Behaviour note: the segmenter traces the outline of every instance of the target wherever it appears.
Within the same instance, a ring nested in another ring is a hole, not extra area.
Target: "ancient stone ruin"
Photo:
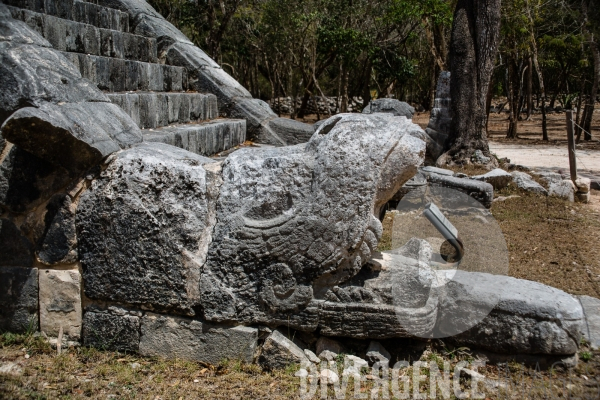
[[[376,253],[383,227],[378,217],[387,203],[409,186],[434,185],[459,188],[489,207],[493,196],[493,184],[452,176],[432,167],[420,169],[428,153],[437,154],[444,138],[444,112],[428,135],[407,117],[395,115],[396,106],[371,104],[369,113],[335,115],[314,129],[309,125],[277,117],[265,102],[256,99],[146,3],[140,0],[53,0],[33,1],[11,0],[0,3],[0,163],[0,329],[15,331],[37,329],[54,338],[62,331],[68,343],[215,363],[227,358],[261,362],[268,369],[294,362],[313,361],[315,346],[338,337],[371,340],[415,337],[415,328],[425,337],[440,328],[439,319],[477,319],[463,310],[485,307],[490,297],[499,299],[486,318],[447,340],[500,355],[566,359],[575,356],[586,321],[579,300],[559,290],[537,283],[486,273],[466,272],[444,288],[431,283],[440,273],[427,268],[432,251],[417,240],[394,252]],[[227,157],[208,157],[234,148],[247,139],[261,145],[228,152]],[[291,329],[305,336],[306,349],[298,348],[287,334]],[[375,342],[372,354],[390,354]],[[429,278],[416,282],[425,267]],[[442,111],[445,100],[435,100]]]

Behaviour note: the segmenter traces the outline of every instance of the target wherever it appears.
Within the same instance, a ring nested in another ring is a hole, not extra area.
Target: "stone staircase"
[[[220,119],[217,98],[214,94],[191,91],[188,87],[188,72],[185,67],[168,65],[159,61],[157,39],[130,32],[129,14],[116,9],[80,0],[4,0],[13,17],[24,22],[48,41],[79,69],[81,75],[107,94],[112,103],[122,108],[142,130],[145,141],[164,142],[202,155],[209,156],[232,148],[246,141],[246,121],[242,119]]]

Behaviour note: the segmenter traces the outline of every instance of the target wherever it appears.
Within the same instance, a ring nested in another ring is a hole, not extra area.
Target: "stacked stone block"
[[[219,115],[217,102],[220,92],[213,87],[198,85],[196,80],[189,82],[187,65],[168,65],[169,58],[177,57],[173,51],[188,51],[187,59],[193,59],[201,50],[196,48],[174,28],[166,33],[174,34],[183,42],[168,51],[158,44],[165,39],[147,34],[163,19],[157,14],[134,23],[141,29],[131,29],[131,15],[125,10],[118,10],[113,2],[105,5],[77,0],[63,0],[21,1],[11,0],[9,9],[12,17],[23,22],[46,39],[53,48],[57,50],[79,69],[81,76],[92,81],[99,89],[108,93],[111,101],[123,109],[143,130],[153,129],[180,124],[193,124],[196,131],[203,131],[203,136],[216,134],[215,138],[202,138],[198,143],[219,143],[208,148],[197,148],[198,154],[211,155],[214,149],[227,150],[245,141],[245,127],[243,121],[229,120],[219,120],[217,130],[214,123],[205,126],[205,121],[217,119]],[[215,69],[214,78],[226,86],[236,86],[244,96],[246,90],[226,74],[220,78],[218,65],[203,54],[202,60],[209,62]],[[181,141],[174,140],[168,131],[165,138],[157,138],[157,131],[151,131],[148,137],[177,145]]]

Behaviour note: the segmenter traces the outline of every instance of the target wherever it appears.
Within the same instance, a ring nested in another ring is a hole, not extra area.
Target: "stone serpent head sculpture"
[[[381,237],[382,227],[376,216],[381,208],[415,172],[424,159],[425,143],[420,139],[424,132],[409,120],[387,114],[343,114],[331,118],[319,128],[308,143],[280,148],[244,148],[233,153],[222,163],[162,144],[144,143],[116,154],[82,197],[77,210],[77,228],[86,295],[94,300],[129,304],[136,307],[203,316],[208,321],[240,324],[286,324],[304,329],[315,329],[319,318],[315,303],[324,299],[330,289],[351,279],[369,260]]]
[[[425,144],[419,137],[422,131],[407,118],[381,114],[369,116],[346,114],[331,118],[319,128],[308,143],[290,147],[236,151],[223,164],[223,180],[217,205],[217,221],[200,284],[204,315],[209,320],[271,323],[305,309],[313,299],[323,299],[329,289],[352,278],[371,257],[381,237],[382,227],[378,218],[379,210],[416,171],[424,158]]]

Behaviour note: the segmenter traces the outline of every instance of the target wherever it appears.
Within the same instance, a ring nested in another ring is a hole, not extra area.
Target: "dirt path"
[[[489,124],[490,150],[501,158],[507,157],[511,162],[540,170],[548,170],[568,172],[569,168],[568,152],[566,138],[566,125],[564,113],[553,113],[548,115],[548,123],[549,141],[545,142],[541,140],[541,115],[536,115],[529,121],[520,121],[519,126],[519,139],[509,140],[505,138],[508,123],[506,114],[491,113]],[[580,176],[587,177],[600,182],[600,144],[597,134],[592,141],[587,142],[583,141],[577,145],[578,172]],[[414,116],[413,121],[423,127],[427,126],[429,119],[429,113],[419,113]],[[593,132],[600,132],[600,109],[594,114]]]
[[[569,170],[568,150],[565,146],[547,145],[533,145],[503,143],[492,141],[489,143],[491,151],[501,158],[505,157],[510,159],[512,163],[539,169],[561,169],[565,171]],[[600,150],[582,149],[577,149],[576,151],[578,166],[578,172],[582,175],[596,175],[600,180]]]

